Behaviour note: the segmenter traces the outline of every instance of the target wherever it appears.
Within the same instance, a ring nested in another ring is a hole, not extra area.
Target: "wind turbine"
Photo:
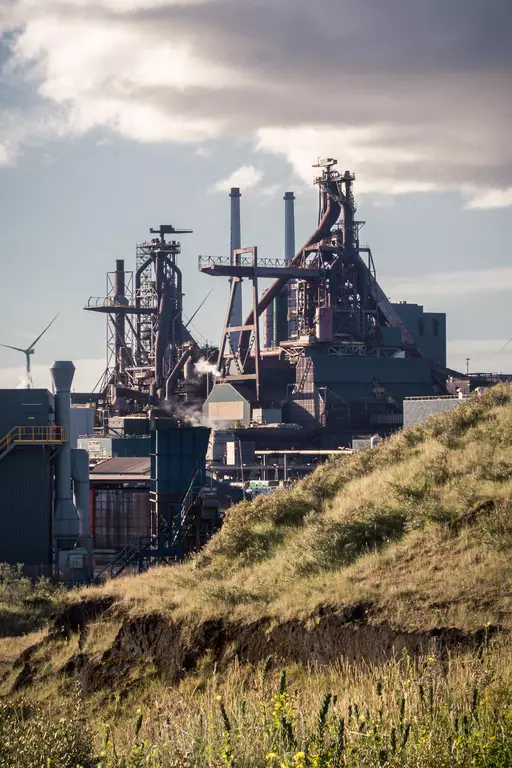
[[[35,346],[42,337],[55,321],[60,313],[58,313],[29,347],[25,349],[3,344],[0,344],[0,347],[8,348],[14,350],[21,352],[26,356],[26,366],[27,388],[32,388],[33,384],[31,376],[31,365],[30,356],[34,354]]]

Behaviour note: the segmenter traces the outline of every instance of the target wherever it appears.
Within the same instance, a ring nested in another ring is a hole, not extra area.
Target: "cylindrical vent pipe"
[[[231,188],[230,194],[231,204],[230,248],[230,255],[233,264],[235,259],[234,251],[241,248],[241,225],[240,202],[241,195],[240,188]],[[238,281],[235,286],[235,293],[230,321],[231,325],[238,326],[242,325],[242,283]],[[234,351],[238,348],[239,332],[231,333],[231,344]]]
[[[289,283],[282,290],[273,302],[273,321],[274,327],[273,342],[273,346],[278,346],[281,341],[289,340],[291,330],[288,323],[288,302],[290,290],[295,290],[294,286]],[[294,206],[295,196],[293,192],[286,192],[284,196],[285,208],[285,229],[284,258],[287,265],[291,262],[295,254],[295,235]]]
[[[286,192],[284,196],[285,206],[285,259],[286,263],[290,263],[295,255],[295,225],[294,206],[295,196],[293,192]]]
[[[79,517],[79,533],[81,537],[87,537],[91,535],[90,526],[90,495],[89,472],[89,456],[88,451],[81,449],[71,449],[71,455],[72,475],[76,507]]]
[[[268,306],[264,312],[263,316],[264,320],[264,348],[270,349],[274,346],[273,342],[274,332],[274,305],[273,303]]]
[[[79,521],[72,494],[71,457],[71,447],[67,440],[61,447],[57,455],[55,465],[55,502],[54,529],[56,537],[77,537],[79,533]],[[55,392],[55,421],[57,426],[64,427],[68,437],[70,431],[71,389],[75,368],[71,361],[55,361],[51,369],[51,373]]]

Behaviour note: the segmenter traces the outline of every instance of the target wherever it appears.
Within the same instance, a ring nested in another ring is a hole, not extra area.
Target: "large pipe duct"
[[[234,264],[235,261],[234,251],[241,248],[241,225],[240,202],[241,195],[240,189],[235,187],[230,190],[231,208],[230,243],[230,256]],[[228,321],[230,325],[238,326],[242,324],[242,285],[240,281],[237,281],[235,287],[235,293],[233,301],[231,316]],[[232,349],[236,350],[238,347],[240,332],[235,332],[230,335]]]
[[[319,243],[329,237],[332,228],[339,218],[341,210],[341,204],[334,198],[338,196],[338,191],[335,183],[331,182],[327,187],[322,209],[323,211],[320,222],[317,228],[307,241],[294,256],[290,263],[292,266],[299,265],[304,250],[309,247]],[[274,282],[262,297],[258,304],[257,312],[259,317],[288,282],[288,278],[278,278]],[[241,333],[240,346],[240,352],[242,359],[244,359],[248,348],[250,336],[250,332],[245,331]],[[252,310],[243,324],[248,325],[252,325],[254,321],[254,314]]]
[[[194,344],[184,351],[166,380],[165,393],[165,400],[169,402],[172,397],[172,391],[173,385],[179,374],[185,367],[189,361],[192,362],[197,358],[198,352],[197,346]],[[189,368],[187,372],[188,377],[190,373],[190,369]]]
[[[288,298],[290,289],[290,285],[285,285],[281,290],[279,294],[273,302],[273,323],[274,327],[273,336],[273,346],[279,346],[279,343],[288,339],[289,335],[288,322]],[[284,260],[287,265],[293,260],[295,253],[295,236],[294,205],[295,197],[293,192],[286,192],[284,196],[285,208],[285,227],[284,250]],[[270,308],[265,311],[268,312]]]
[[[295,253],[295,226],[294,205],[295,197],[293,192],[286,192],[284,196],[285,208],[285,262],[289,263],[293,260]]]
[[[79,533],[80,537],[90,537],[90,494],[89,471],[89,456],[88,451],[81,449],[71,449],[71,474],[73,481],[76,508],[79,518]]]
[[[61,447],[56,457],[55,466],[55,504],[54,525],[55,537],[78,537],[80,532],[79,520],[75,506],[73,502],[71,468],[71,448],[69,442],[65,442]],[[70,413],[71,407],[70,396],[75,367],[71,361],[55,361],[51,369],[50,368],[55,392],[55,416],[56,426],[65,427],[69,436],[70,428]]]

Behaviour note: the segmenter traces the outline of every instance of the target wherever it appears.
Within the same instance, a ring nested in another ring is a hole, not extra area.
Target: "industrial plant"
[[[71,392],[74,367],[71,361],[57,361],[52,367],[54,392],[32,388],[30,378],[27,389],[0,390],[0,504],[7,524],[0,546],[0,561],[24,563],[28,575],[49,575],[71,584],[118,576],[129,569],[176,562],[202,547],[222,523],[223,512],[233,503],[279,487],[313,470],[320,461],[375,443],[404,425],[404,410],[429,400],[454,406],[455,383],[460,394],[463,376],[446,368],[446,314],[427,312],[418,304],[391,303],[379,282],[371,249],[359,239],[364,222],[357,219],[353,173],[337,170],[337,161],[330,158],[317,162],[318,227],[300,248],[295,247],[294,192],[284,194],[284,239],[281,258],[268,258],[241,238],[241,193],[237,187],[230,191],[231,225],[229,253],[197,256],[199,271],[225,283],[228,297],[222,334],[215,349],[198,342],[183,314],[184,283],[180,266],[181,236],[192,231],[167,224],[149,229],[149,238],[137,245],[134,271],[119,259],[107,276],[105,296],[89,298],[84,310],[106,315],[106,370],[92,393]],[[252,286],[250,306],[243,308],[242,291],[244,279]],[[466,378],[467,388],[494,383],[487,377]],[[32,346],[25,353],[29,377]]]

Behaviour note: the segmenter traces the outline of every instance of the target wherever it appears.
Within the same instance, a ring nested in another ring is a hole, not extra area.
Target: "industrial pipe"
[[[90,536],[90,497],[89,474],[89,455],[87,451],[82,449],[71,449],[71,474],[73,481],[76,508],[79,518],[79,534],[82,538]]]
[[[295,266],[300,262],[304,250],[326,239],[330,234],[332,228],[340,216],[341,206],[339,202],[334,199],[333,195],[338,196],[338,191],[335,183],[331,182],[326,191],[326,199],[323,206],[324,211],[320,223],[315,231],[293,258],[290,263],[291,266]],[[269,306],[289,280],[288,278],[278,278],[274,282],[262,297],[258,304],[257,313],[259,317],[265,309]],[[249,341],[249,331],[243,331],[241,334],[240,345],[240,354],[243,360],[247,352]],[[252,310],[244,323],[246,325],[252,325],[254,321],[254,314]]]
[[[230,194],[231,204],[230,248],[230,257],[233,264],[235,263],[234,251],[241,248],[241,225],[240,202],[241,195],[240,188],[231,188]],[[233,300],[231,316],[229,320],[229,325],[238,326],[242,324],[242,286],[240,281],[236,281],[235,292]],[[230,335],[232,349],[235,350],[238,348],[240,333],[235,332]],[[231,283],[235,278],[230,278]]]
[[[197,348],[194,344],[194,346],[187,348],[182,354],[171,372],[167,378],[165,389],[165,397],[166,401],[170,400],[172,396],[172,386],[181,371],[190,359],[191,361],[197,353]]]
[[[293,192],[286,192],[284,196],[285,206],[285,262],[288,264],[293,260],[295,252],[295,228],[294,205],[295,197]]]
[[[92,582],[93,574],[93,543],[91,523],[91,500],[89,476],[89,455],[87,451],[82,449],[72,449],[71,454],[71,462],[73,483],[76,507],[79,517],[79,535],[81,539],[81,545],[85,548],[87,555],[86,560],[87,580]]]
[[[77,537],[79,533],[79,520],[73,500],[71,480],[71,446],[67,440],[61,447],[56,457],[55,466],[55,503],[54,528],[56,537]],[[55,421],[57,426],[65,427],[68,437],[70,430],[70,412],[71,408],[70,397],[71,389],[75,368],[71,361],[55,361],[51,369],[50,368],[55,392]]]

